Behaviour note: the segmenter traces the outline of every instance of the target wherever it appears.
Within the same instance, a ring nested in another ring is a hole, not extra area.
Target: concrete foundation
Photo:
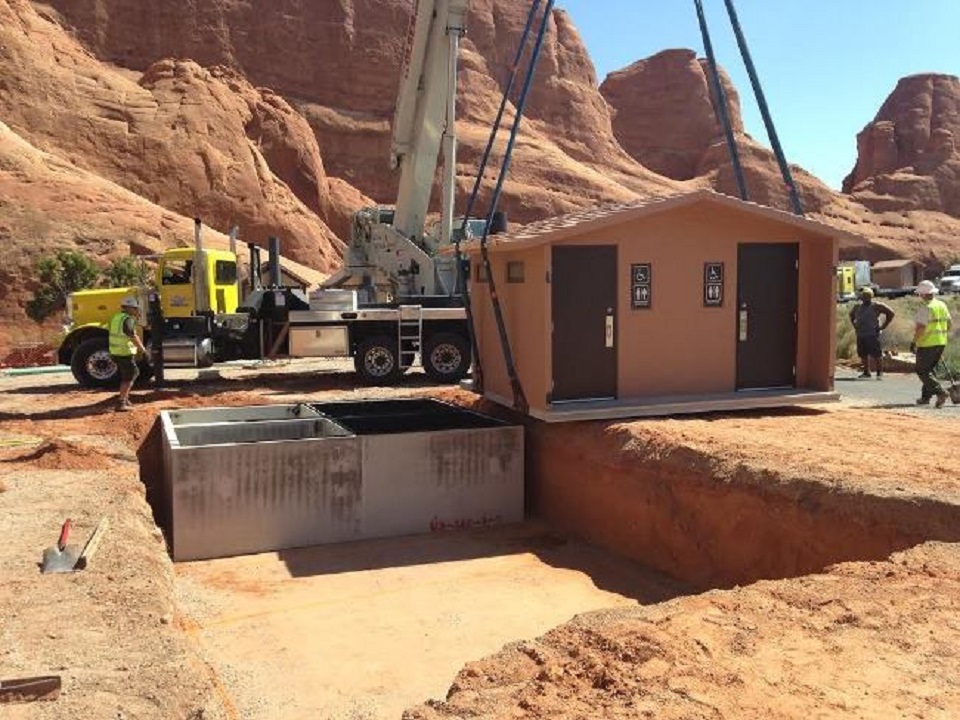
[[[174,561],[196,560],[330,543],[519,522],[523,517],[523,429],[461,408],[431,400],[396,400],[367,402],[165,411],[161,414],[163,453],[163,488],[159,498]]]

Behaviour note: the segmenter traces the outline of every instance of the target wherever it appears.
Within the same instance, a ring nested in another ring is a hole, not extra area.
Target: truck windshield
[[[164,263],[162,274],[162,285],[176,285],[189,284],[191,280],[192,266],[192,260],[187,260],[179,261],[173,260],[169,260]]]

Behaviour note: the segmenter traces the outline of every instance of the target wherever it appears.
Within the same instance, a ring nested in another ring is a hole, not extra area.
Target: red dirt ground
[[[803,718],[960,718],[956,679],[960,665],[960,545],[928,543],[889,558],[843,564],[822,572],[682,597],[647,607],[585,615],[534,640],[520,638],[497,655],[467,665],[454,682],[448,698],[408,712],[408,718],[552,718]],[[54,672],[64,675],[68,692],[57,703],[17,707],[8,717],[33,720],[64,717],[211,718],[236,717],[215,663],[205,660],[175,619],[171,568],[136,480],[135,454],[162,408],[250,404],[371,395],[342,375],[289,377],[260,375],[137,393],[134,413],[113,414],[111,394],[77,392],[62,378],[0,380],[0,437],[32,436],[47,444],[1,451],[0,480],[8,485],[0,500],[0,665],[5,677]],[[728,416],[554,427],[530,424],[531,478],[583,488],[565,501],[581,518],[606,508],[594,521],[601,530],[630,507],[654,514],[633,526],[632,538],[693,538],[686,546],[668,546],[658,562],[673,562],[678,575],[710,581],[710,570],[729,558],[774,557],[766,572],[804,569],[806,546],[819,563],[854,537],[911,539],[960,527],[952,514],[960,499],[955,463],[960,424],[843,407],[828,411]],[[105,513],[117,519],[95,569],[59,579],[40,578],[35,563],[67,515],[75,519],[78,536],[86,535]],[[110,473],[40,468],[28,458],[44,446],[42,457],[76,463],[89,456],[117,464]],[[417,385],[375,394],[432,394],[477,404],[473,397]],[[733,512],[727,497],[753,502],[753,514]],[[624,499],[624,483],[638,468],[650,470],[631,486],[635,494]],[[385,611],[379,622],[404,623],[405,614]],[[534,506],[545,501],[543,482],[532,486]],[[620,530],[596,541],[630,542]],[[290,688],[303,688],[293,666],[287,677]],[[768,507],[762,534],[755,528]],[[651,520],[673,516],[673,526]],[[828,525],[838,532],[819,536]]]

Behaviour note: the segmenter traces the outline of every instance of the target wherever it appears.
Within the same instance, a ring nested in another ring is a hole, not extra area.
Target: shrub
[[[41,323],[54,313],[64,308],[66,296],[71,292],[95,287],[101,272],[92,259],[81,253],[70,250],[60,250],[54,256],[41,258],[37,263],[36,268],[39,285],[25,308],[27,315],[37,323]]]
[[[146,266],[132,257],[126,256],[112,261],[103,272],[103,280],[105,285],[114,288],[145,285],[149,279],[149,272]]]

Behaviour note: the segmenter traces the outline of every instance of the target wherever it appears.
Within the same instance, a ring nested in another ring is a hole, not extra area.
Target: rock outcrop
[[[142,71],[167,56],[191,58],[204,66],[229,66],[258,86],[266,86],[285,98],[306,117],[316,134],[327,174],[345,181],[380,203],[395,200],[397,176],[388,169],[390,127],[414,0],[350,0],[338,3],[277,3],[270,0],[251,0],[241,3],[216,0],[201,4],[144,6],[135,0],[54,0],[51,4],[97,57],[123,67]],[[593,64],[568,14],[557,9],[550,20],[504,203],[516,221],[524,221],[606,200],[624,200],[636,195],[673,193],[679,186],[643,167],[623,151],[613,134],[609,109],[598,89]],[[473,0],[468,19],[468,34],[463,44],[458,105],[460,203],[469,188],[521,36],[528,7],[503,0]],[[495,176],[491,173],[484,184],[488,192]]]
[[[690,180],[700,175],[702,162],[709,149],[723,139],[723,132],[715,111],[716,101],[705,60],[698,59],[694,50],[676,49],[661,52],[608,75],[600,86],[600,92],[614,110],[613,129],[617,139],[626,152],[650,170],[678,180]],[[721,71],[721,80],[728,103],[731,124],[736,133],[743,133],[739,96],[725,72]]]
[[[843,190],[868,207],[877,211],[898,210],[935,210],[960,218],[960,78],[951,75],[923,74],[903,78],[881,107],[876,117],[857,137],[858,159],[853,170],[844,181]]]
[[[661,52],[608,75],[599,89],[613,109],[613,129],[618,142],[634,159],[655,172],[679,180],[703,180],[718,191],[735,196],[740,194],[724,133],[716,112],[716,100],[706,59],[698,59],[693,49],[675,49]],[[790,210],[789,196],[773,152],[752,139],[744,130],[739,95],[725,71],[720,67],[720,79],[727,99],[728,113],[735,136],[750,200]],[[820,211],[835,194],[816,178],[795,165],[791,170],[806,210]]]
[[[306,121],[280,97],[266,90],[259,91],[235,71],[219,68],[205,69],[190,61],[160,60],[141,74],[124,73],[98,62],[55,23],[38,15],[30,4],[19,0],[0,0],[0,114],[8,125],[35,146],[54,153],[157,204],[188,216],[200,216],[209,224],[224,230],[237,223],[244,237],[255,242],[275,234],[284,239],[286,255],[323,271],[338,264],[342,244],[322,219],[330,211],[327,179],[315,139]]]

